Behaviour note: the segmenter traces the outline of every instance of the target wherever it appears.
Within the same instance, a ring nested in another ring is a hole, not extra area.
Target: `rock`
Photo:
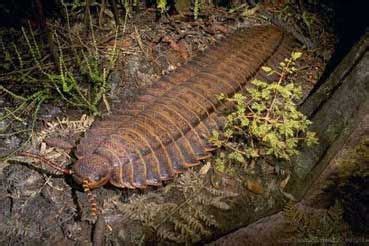
[[[3,120],[1,120],[0,123],[0,133],[4,133],[7,129],[9,125],[8,121],[5,119]],[[0,115],[1,118],[3,116],[1,115]]]
[[[121,71],[115,70],[111,72],[108,79],[108,83],[110,87],[110,90],[109,95],[113,100],[117,99],[117,97],[119,93],[118,88],[122,83],[122,75]]]
[[[54,118],[62,113],[62,111],[60,107],[50,104],[42,104],[39,114],[39,117],[45,119],[45,120],[49,120]]]
[[[2,156],[6,155],[14,150],[19,147],[21,143],[21,139],[14,135],[12,136],[7,137],[2,141],[0,143],[0,156]]]

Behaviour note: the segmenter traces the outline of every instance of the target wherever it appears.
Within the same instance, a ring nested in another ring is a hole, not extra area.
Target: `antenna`
[[[38,160],[43,163],[44,163],[58,171],[61,172],[66,175],[72,175],[73,171],[70,169],[65,168],[60,166],[56,163],[40,155],[27,152],[22,152],[18,155],[21,156],[30,157]],[[89,185],[89,181],[85,178],[82,183],[82,184],[84,191],[87,195],[88,200],[91,206],[91,215],[96,218],[98,213],[100,215],[100,211],[97,207],[96,199],[95,198],[92,193]]]
[[[40,155],[35,154],[27,152],[22,152],[18,155],[21,156],[30,157],[38,160],[43,163],[44,163],[58,171],[61,172],[66,175],[72,175],[73,173],[71,169],[68,169],[60,166],[54,162]]]

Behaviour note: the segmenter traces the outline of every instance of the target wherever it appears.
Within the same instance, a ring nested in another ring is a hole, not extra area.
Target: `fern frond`
[[[203,237],[211,234],[211,228],[219,227],[215,217],[211,212],[217,209],[225,210],[230,209],[230,205],[226,201],[227,198],[236,196],[237,194],[220,190],[206,185],[203,177],[196,173],[188,172],[176,179],[174,183],[164,188],[162,193],[150,193],[139,196],[133,196],[128,204],[123,204],[118,206],[121,212],[133,220],[138,221],[145,227],[155,231],[156,235],[159,240],[169,240],[177,243],[198,242]],[[174,192],[176,197],[176,202],[166,201],[165,196],[172,196]]]

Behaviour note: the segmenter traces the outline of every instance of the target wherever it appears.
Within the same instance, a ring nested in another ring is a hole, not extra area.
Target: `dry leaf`
[[[250,180],[250,179],[246,181],[246,188],[250,191],[256,194],[262,194],[264,191],[264,189],[260,182],[255,180]]]
[[[203,175],[207,174],[211,167],[211,163],[209,162],[208,162],[199,170],[199,174],[203,176]]]
[[[290,178],[290,177],[289,173],[288,175],[285,179],[280,182],[279,187],[283,190],[286,186],[287,185]]]

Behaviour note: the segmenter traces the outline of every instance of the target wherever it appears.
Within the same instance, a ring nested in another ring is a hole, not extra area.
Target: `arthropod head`
[[[97,188],[102,186],[107,183],[110,179],[112,172],[110,162],[105,158],[101,156],[92,154],[81,158],[73,165],[71,169],[66,168],[62,167],[55,163],[39,155],[26,152],[23,152],[18,155],[30,157],[37,159],[46,164],[57,171],[61,172],[65,175],[71,175],[77,183],[81,184],[88,197],[88,199],[91,205],[91,215],[96,216],[99,211],[98,211],[95,199],[91,192],[91,189]]]
[[[112,172],[110,162],[105,158],[99,155],[92,154],[81,158],[73,165],[71,170],[72,172],[72,176],[77,183],[82,184],[88,184],[89,189],[92,189],[100,187],[106,184],[110,179]]]

